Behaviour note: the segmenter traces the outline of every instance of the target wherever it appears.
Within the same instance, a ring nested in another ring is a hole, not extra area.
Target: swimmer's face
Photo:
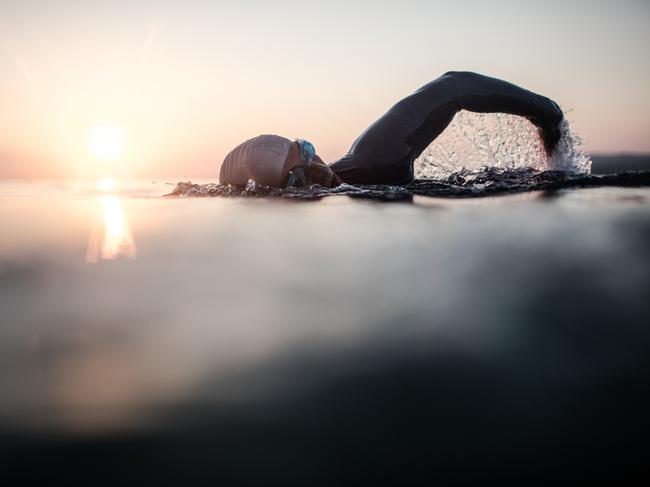
[[[329,187],[333,185],[333,181],[336,179],[328,165],[316,154],[310,162],[303,159],[300,154],[300,146],[298,142],[294,142],[290,150],[286,160],[283,172],[284,180],[287,181],[291,175],[290,173],[299,174],[298,183],[294,182],[294,186],[310,185],[317,184],[324,187]]]

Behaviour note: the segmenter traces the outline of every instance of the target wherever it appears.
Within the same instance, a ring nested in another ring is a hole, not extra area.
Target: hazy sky
[[[146,0],[135,1],[82,0],[0,0],[0,177],[81,177],[106,170],[101,164],[113,164],[113,172],[131,176],[216,175],[222,158],[238,142],[263,132],[310,139],[328,162],[344,154],[358,134],[396,101],[447,70],[472,70],[503,78],[555,99],[566,111],[588,147],[593,152],[650,151],[650,4],[649,0],[481,1],[290,1]],[[89,130],[105,125],[122,129],[126,142],[124,156],[112,163],[99,162],[88,149]]]

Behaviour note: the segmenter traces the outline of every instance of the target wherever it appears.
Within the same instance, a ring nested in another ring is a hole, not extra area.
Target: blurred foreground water
[[[328,485],[374,483],[475,484],[493,480],[568,483],[591,477],[622,482],[646,470],[650,353],[650,187],[545,190],[466,199],[413,196],[392,204],[343,196],[305,202],[268,198],[158,198],[173,188],[156,185],[101,192],[66,186],[7,183],[0,185],[0,449],[3,477],[16,481],[65,479],[68,484],[185,484]]]

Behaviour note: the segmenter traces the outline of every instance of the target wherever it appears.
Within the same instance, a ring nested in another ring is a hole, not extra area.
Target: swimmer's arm
[[[557,103],[546,97],[537,94],[505,81],[471,72],[449,72],[442,76],[451,78],[455,91],[454,101],[458,110],[465,110],[482,113],[506,113],[525,117],[540,129],[540,133],[546,150],[549,154],[555,148],[560,138],[559,124],[563,119],[563,114]]]

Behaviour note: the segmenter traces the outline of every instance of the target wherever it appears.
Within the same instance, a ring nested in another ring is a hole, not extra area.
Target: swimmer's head
[[[336,178],[329,167],[317,156],[314,146],[308,141],[301,139],[294,141],[275,135],[261,135],[244,142],[236,147],[227,155],[222,164],[219,179],[221,184],[229,184],[243,186],[251,179],[260,184],[278,188],[290,186],[298,187],[316,184],[323,186],[330,186]]]
[[[221,183],[244,186],[250,178],[260,184],[276,187],[281,186],[284,165],[289,154],[292,143],[289,139],[275,135],[260,135],[238,145],[227,155],[222,164],[219,178]]]

